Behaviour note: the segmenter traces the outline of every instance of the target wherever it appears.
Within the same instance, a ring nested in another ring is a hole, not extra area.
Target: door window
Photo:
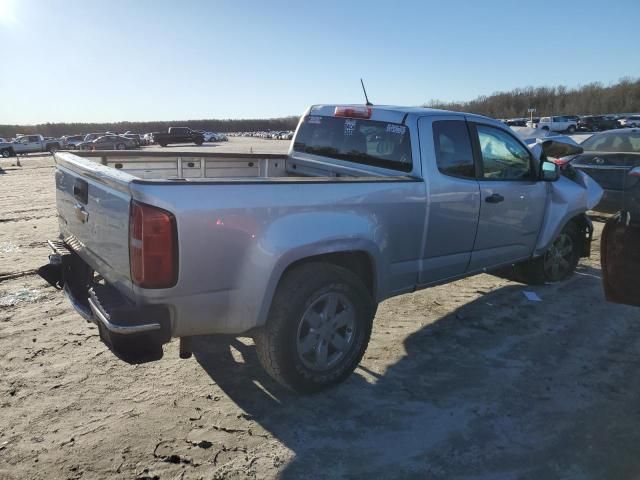
[[[529,152],[524,146],[508,133],[500,129],[484,125],[476,125],[480,150],[482,158],[483,173],[482,177],[485,179],[496,180],[532,180],[531,156]]]
[[[436,161],[439,171],[446,175],[470,178],[476,178],[475,168],[471,144],[467,126],[465,121],[453,120],[442,120],[433,123],[433,133],[436,156]]]

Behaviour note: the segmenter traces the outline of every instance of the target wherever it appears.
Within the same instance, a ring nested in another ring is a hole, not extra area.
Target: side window
[[[474,162],[471,144],[466,122],[458,120],[445,120],[433,122],[433,133],[436,156],[436,160],[439,171],[446,175],[470,178],[476,178]]]
[[[30,136],[29,138],[29,142],[38,142],[39,138],[36,136]]]
[[[506,132],[500,129],[484,125],[478,125],[476,126],[482,159],[484,179],[507,180],[529,180],[532,178],[531,171],[531,157],[529,151],[519,142],[513,137]]]

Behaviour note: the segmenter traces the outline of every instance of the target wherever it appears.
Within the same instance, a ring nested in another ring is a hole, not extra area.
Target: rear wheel
[[[309,393],[321,390],[341,382],[351,374],[361,360],[369,341],[375,306],[367,289],[359,278],[348,270],[337,266],[314,262],[296,268],[286,274],[276,292],[266,325],[258,330],[255,337],[256,348],[259,360],[267,372],[283,386],[302,393]]]
[[[116,149],[119,150],[124,150],[126,149],[126,145],[122,143],[120,143],[116,145]]]
[[[168,145],[168,144],[164,142],[160,142],[160,146],[165,147]]]
[[[201,139],[197,139],[199,140],[195,140],[195,142],[194,142],[197,146],[201,146],[203,144],[203,140]]]
[[[550,247],[543,256],[524,262],[515,266],[516,274],[519,280],[529,284],[533,284],[556,283],[567,279],[573,274],[578,264],[580,256],[579,249],[579,231],[575,223],[569,222],[555,239]]]
[[[1,156],[4,158],[9,158],[11,155],[11,151],[8,149],[4,149],[3,151],[2,149]]]
[[[576,131],[576,127],[572,125],[570,125],[568,129],[569,134],[570,133],[574,133]]]
[[[58,150],[59,149],[57,145],[49,145],[47,148],[48,152],[52,154],[56,153]]]

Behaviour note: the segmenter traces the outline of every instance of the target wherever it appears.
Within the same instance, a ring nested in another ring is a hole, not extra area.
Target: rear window
[[[355,163],[408,172],[412,170],[411,144],[409,130],[406,126],[400,124],[352,118],[316,116],[310,115],[305,118],[295,138],[294,147],[295,151],[314,154]]]

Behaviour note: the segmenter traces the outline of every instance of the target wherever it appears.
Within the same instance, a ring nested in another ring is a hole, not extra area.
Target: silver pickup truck
[[[64,291],[81,315],[98,325],[102,340],[121,358],[132,361],[162,357],[162,345],[175,336],[181,339],[181,357],[190,355],[189,338],[200,335],[225,334],[253,337],[262,366],[280,383],[299,392],[316,391],[343,380],[355,369],[367,346],[378,303],[388,298],[471,275],[512,267],[522,281],[537,283],[561,281],[571,274],[582,256],[589,255],[592,227],[584,212],[599,201],[602,190],[580,171],[569,180],[546,156],[573,154],[581,149],[548,139],[528,147],[501,123],[482,116],[418,108],[347,105],[311,106],[300,120],[288,155],[261,155],[154,152],[90,152],[81,157],[61,151],[55,154],[60,237],[49,242],[54,252],[40,274]]]

